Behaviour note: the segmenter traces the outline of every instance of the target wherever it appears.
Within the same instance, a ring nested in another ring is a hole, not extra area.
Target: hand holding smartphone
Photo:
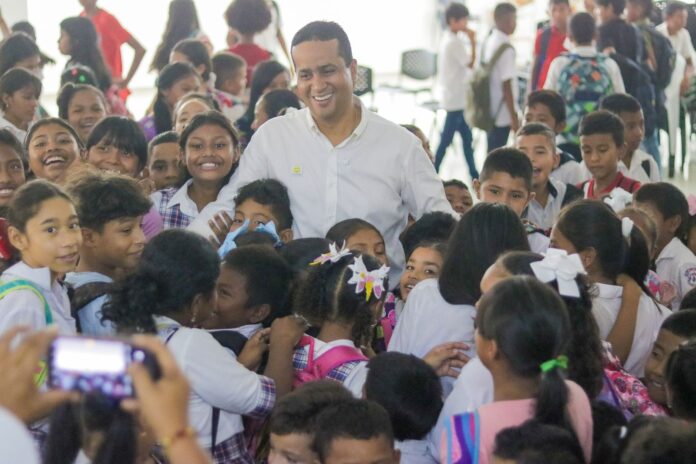
[[[98,391],[110,398],[121,399],[135,396],[133,382],[127,370],[133,361],[143,364],[154,380],[160,379],[161,373],[156,358],[147,350],[133,345],[124,340],[112,338],[96,338],[80,336],[63,336],[55,339],[49,348],[48,357],[48,383],[51,388],[84,392]]]

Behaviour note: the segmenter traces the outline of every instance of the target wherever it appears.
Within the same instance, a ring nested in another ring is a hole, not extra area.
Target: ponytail
[[[563,357],[559,357],[545,362],[540,367],[542,373],[541,382],[537,394],[536,400],[535,419],[544,424],[558,426],[570,430],[572,430],[567,414],[568,392],[563,373],[563,370],[567,369],[567,358]],[[542,367],[548,363],[553,365],[546,369]],[[566,360],[564,364],[562,360]]]
[[[650,267],[651,260],[645,237],[638,227],[634,225],[629,218],[622,218],[622,227],[626,228],[629,220],[632,226],[629,233],[624,236],[626,243],[626,251],[623,272],[631,277],[641,288],[646,295],[653,295],[644,283]]]

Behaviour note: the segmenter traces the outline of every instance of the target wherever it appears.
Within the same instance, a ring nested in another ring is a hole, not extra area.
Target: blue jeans
[[[455,132],[459,132],[462,139],[464,155],[469,169],[469,173],[472,179],[476,179],[479,175],[474,161],[473,138],[472,133],[464,118],[464,113],[462,109],[457,111],[448,111],[440,138],[440,142],[435,157],[435,169],[438,171],[446,153],[447,148],[451,145]]]
[[[497,148],[502,147],[506,145],[508,140],[511,128],[510,126],[506,126],[502,127],[495,126],[487,135],[487,149],[488,153]]]
[[[660,149],[659,148],[659,131],[657,128],[651,135],[646,134],[642,143],[642,148],[652,156],[655,160],[660,171],[662,170]]]

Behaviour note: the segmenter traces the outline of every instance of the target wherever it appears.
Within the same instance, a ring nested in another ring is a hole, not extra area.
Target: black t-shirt
[[[635,27],[629,24],[622,19],[615,19],[599,27],[598,34],[597,48],[600,52],[609,47],[613,47],[617,53],[636,62],[640,62],[638,54],[639,54],[638,32]]]

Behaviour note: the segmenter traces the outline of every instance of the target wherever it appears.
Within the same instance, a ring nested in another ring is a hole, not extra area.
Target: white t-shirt
[[[695,61],[693,59],[695,52],[689,32],[685,28],[681,28],[675,35],[669,35],[667,24],[663,22],[656,27],[657,30],[669,39],[675,52],[682,56],[686,60]]]
[[[513,99],[515,103],[515,111],[519,114],[518,99],[519,90],[518,86],[516,62],[516,52],[513,46],[503,53],[492,69],[490,77],[490,108],[493,115],[497,114],[495,121],[495,126],[500,127],[510,126],[512,119],[507,107],[504,102],[503,91],[503,82],[511,80]],[[488,63],[500,46],[504,44],[511,44],[510,37],[498,29],[493,29],[491,33],[483,42],[481,57],[481,62]]]
[[[561,182],[575,186],[587,180],[584,176],[580,163],[574,160],[569,160],[562,164],[551,172],[551,177]]]
[[[550,90],[558,91],[559,87],[558,80],[562,71],[569,62],[569,57],[561,55],[552,60],[543,88]],[[612,82],[613,93],[625,93],[625,88],[622,76],[619,68],[617,64],[613,59],[606,57],[603,62],[603,64],[609,75]],[[597,50],[591,46],[576,46],[568,53],[576,54],[582,57],[594,57],[598,55]]]
[[[696,257],[687,246],[682,243],[679,239],[675,237],[670,242],[662,251],[655,261],[656,271],[661,280],[669,283],[676,289],[676,296],[671,305],[674,310],[678,309],[685,294],[690,290],[696,286]]]
[[[633,375],[640,378],[644,375],[644,368],[662,323],[671,313],[669,309],[659,304],[647,295],[643,294],[640,299],[632,346],[628,357],[623,367]],[[593,299],[592,311],[599,328],[600,337],[605,341],[613,327],[619,312],[622,300],[623,288],[615,285],[601,284],[594,285],[598,293]]]
[[[441,104],[444,109],[448,111],[457,111],[465,108],[467,86],[465,85],[469,75],[469,67],[470,61],[469,50],[470,44],[466,36],[462,33],[456,33],[446,29],[443,35],[438,56],[438,82],[441,95]]]
[[[41,462],[37,448],[26,426],[20,420],[7,410],[0,407],[0,436],[3,436],[0,440],[0,464],[38,464]]]
[[[448,342],[464,342],[471,347],[466,353],[470,357],[475,356],[474,325],[476,310],[473,305],[454,305],[445,301],[440,292],[437,279],[427,279],[418,283],[410,293],[403,311],[397,323],[388,347],[388,351],[395,351],[414,355],[422,358],[435,346]],[[453,382],[452,378],[442,378],[443,388],[446,396],[451,389]]]
[[[623,161],[620,161],[618,165],[619,172],[630,178],[639,182],[642,184],[661,181],[660,171],[654,158],[647,153],[639,149],[637,149],[632,156],[630,169],[627,167]],[[643,165],[646,161],[648,163],[650,174],[648,174]]]

